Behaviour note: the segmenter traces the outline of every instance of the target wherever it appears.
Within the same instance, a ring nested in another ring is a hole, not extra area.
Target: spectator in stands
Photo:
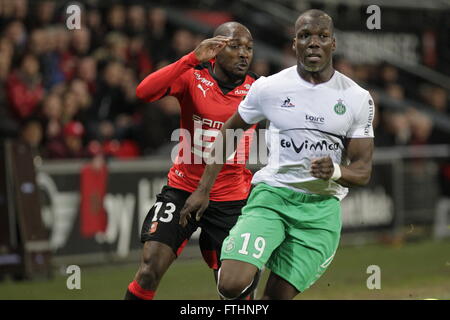
[[[44,54],[47,49],[47,35],[45,30],[40,28],[38,29],[32,29],[28,37],[27,48],[28,52],[35,55],[39,57]]]
[[[154,64],[159,64],[161,60],[166,60],[165,53],[169,51],[169,47],[171,40],[171,31],[168,26],[167,19],[167,15],[166,10],[162,8],[156,7],[149,10],[148,15],[148,30],[147,34],[148,40],[148,47],[153,48],[152,55],[152,60],[156,63]]]
[[[62,159],[73,158],[71,159],[86,158],[90,156],[90,155],[86,148],[84,147],[83,142],[84,129],[83,125],[79,122],[75,121],[71,121],[64,126],[63,131],[62,139],[55,139],[47,143],[46,147],[49,158],[56,159]]]
[[[89,92],[88,86],[85,81],[81,80],[82,79],[75,78],[70,82],[69,86],[69,90],[74,94],[78,104],[80,112],[87,113],[92,104],[92,97],[90,93]]]
[[[14,18],[15,11],[14,8],[14,2],[5,0],[0,0],[0,4],[1,8],[0,15],[2,19],[6,20],[10,20]]]
[[[395,100],[396,100],[400,101],[405,99],[405,93],[404,89],[400,84],[394,83],[390,83],[386,84],[385,88],[387,95]]]
[[[1,0],[0,3],[0,27],[4,27],[1,24],[1,18],[4,18],[6,20],[24,20],[28,14],[28,1],[26,0],[19,0],[15,1],[5,0]]]
[[[28,13],[29,9],[28,11],[29,1],[27,0],[14,0],[12,2],[14,6],[14,16],[16,19],[23,20],[27,17]]]
[[[372,72],[369,65],[365,64],[359,64],[354,66],[353,70],[354,70],[354,78],[356,82],[360,85],[365,88],[369,88],[369,84],[371,80],[371,74]]]
[[[75,120],[79,120],[78,117],[80,105],[79,104],[79,100],[75,94],[74,92],[67,88],[62,97],[63,103],[62,121],[64,124]]]
[[[133,110],[129,110],[127,102],[127,97],[123,89],[122,84],[123,76],[125,72],[125,68],[122,62],[118,61],[109,61],[105,67],[95,95],[93,104],[89,112],[89,136],[95,139],[102,141],[114,138],[116,133],[115,122],[118,115],[123,114],[131,114]]]
[[[134,4],[129,7],[127,13],[127,22],[128,28],[127,32],[129,36],[146,35],[147,15],[144,7],[140,5]]]
[[[27,35],[25,27],[22,21],[18,20],[14,20],[9,23],[4,30],[4,36],[9,40],[10,40],[13,45],[15,54],[18,55],[23,55],[25,52],[27,42]]]
[[[443,116],[450,117],[450,107],[448,101],[448,93],[445,89],[438,87],[432,87],[430,91],[430,95],[428,98],[428,102],[432,109],[437,112],[437,115],[442,114]],[[435,144],[450,144],[450,129],[445,130],[442,128],[434,127],[430,139],[430,143]],[[450,158],[448,162],[450,163]],[[449,181],[450,184],[450,178]]]
[[[432,108],[438,112],[444,114],[450,115],[449,101],[448,93],[445,89],[436,86],[431,89],[431,93],[429,97],[429,103]]]
[[[5,86],[8,76],[10,72],[14,49],[13,48],[11,41],[10,41],[4,37],[0,39],[0,136],[14,136],[18,133],[19,129],[19,124],[13,119],[12,110],[6,106],[8,106],[8,100],[6,86]]]
[[[56,46],[55,50],[57,54],[55,59],[57,60],[58,67],[64,78],[64,81],[68,81],[74,77],[76,70],[77,64],[77,60],[76,56],[72,53],[71,48],[71,38],[72,32],[63,27],[55,28],[55,34]]]
[[[384,111],[380,118],[380,127],[376,129],[378,134],[375,140],[377,146],[407,145],[409,143],[411,136],[411,129],[409,120],[405,113],[400,111]]]
[[[115,60],[120,61],[124,64],[127,64],[128,58],[129,38],[124,34],[116,32],[110,32],[107,36],[105,40],[105,46],[96,51],[96,57],[101,61]]]
[[[124,6],[120,4],[116,4],[112,5],[108,11],[107,16],[107,21],[108,32],[113,31],[123,33],[127,32],[126,31],[126,11]]]
[[[3,37],[4,38],[0,38],[0,103],[4,104],[6,101],[4,91],[4,85],[10,72],[13,56],[14,50],[12,44],[8,39]]]
[[[253,63],[252,64],[251,70],[257,74],[261,76],[269,76],[271,73],[271,67],[269,61],[265,59],[260,58],[258,59],[254,59]]]
[[[421,145],[428,144],[432,131],[433,127],[433,123],[429,117],[423,113],[415,109],[411,108],[405,113],[409,121],[411,134],[410,141],[410,145]]]
[[[399,82],[399,76],[398,69],[395,67],[389,64],[385,64],[381,67],[380,76],[380,80],[379,84],[382,88],[390,84],[397,83]]]
[[[30,147],[33,158],[36,156],[40,156],[42,153],[43,130],[41,122],[36,118],[30,118],[25,121],[22,127],[20,135],[20,139],[26,143]]]
[[[292,48],[292,41],[288,41],[282,48],[282,51],[283,59],[281,62],[280,70],[291,66],[295,64],[296,62],[296,58],[294,50]]]
[[[89,29],[87,28],[80,28],[82,29],[73,30],[71,31],[72,39],[72,53],[79,58],[84,57],[89,54],[90,54],[91,48],[91,33]]]
[[[191,32],[185,29],[178,29],[174,34],[172,39],[171,46],[166,56],[168,60],[173,61],[177,60],[191,51],[195,49],[195,45],[194,36]]]
[[[36,57],[31,54],[25,54],[20,64],[20,68],[13,71],[9,76],[7,82],[7,94],[11,110],[19,120],[23,120],[32,115],[36,110],[44,95],[44,90],[40,73],[39,72],[39,63]]]
[[[94,7],[86,8],[86,26],[91,32],[91,46],[95,49],[101,46],[106,32],[106,27],[103,23],[103,19],[100,10]]]
[[[354,72],[354,68],[352,64],[351,64],[349,60],[342,56],[337,56],[333,59],[334,61],[334,66],[336,70],[349,77],[352,79],[355,79]]]
[[[152,72],[154,67],[149,53],[145,45],[145,38],[142,36],[136,36],[131,39],[129,43],[128,54],[128,65],[138,72],[138,77],[140,81],[146,76]]]
[[[44,30],[44,34],[45,48],[43,52],[39,55],[43,79],[43,83],[46,90],[49,90],[56,85],[63,83],[66,79],[66,75],[63,70],[60,58],[61,58],[60,54],[58,51],[57,42],[59,39],[58,35],[62,33],[54,27],[49,27]]]
[[[97,60],[91,56],[87,56],[79,60],[77,67],[76,73],[76,77],[82,80],[87,84],[88,90],[91,95],[95,94],[97,87]]]
[[[175,129],[179,128],[180,114],[180,110],[178,100],[170,96],[169,96],[152,103],[143,110],[143,123],[150,123],[151,125],[144,126],[142,129],[143,130],[141,143],[144,154],[148,155],[158,153],[164,154],[166,151],[159,152],[159,149],[167,145],[171,142],[170,138]],[[179,137],[173,137],[177,142]]]
[[[35,15],[32,20],[31,18],[33,28],[40,28],[45,27],[49,25],[53,22],[54,22],[56,15],[56,1],[52,0],[44,0],[42,1],[37,2],[37,7],[32,11],[36,14]]]
[[[52,93],[46,96],[42,104],[41,111],[41,121],[43,125],[43,133],[45,141],[50,141],[62,135],[62,126],[63,128],[62,116],[63,106],[61,97],[57,93]]]

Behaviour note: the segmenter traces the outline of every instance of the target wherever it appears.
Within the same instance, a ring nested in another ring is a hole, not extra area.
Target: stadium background
[[[78,1],[0,0],[0,126],[1,140],[0,163],[0,299],[121,299],[137,268],[140,247],[138,236],[141,222],[164,182],[170,164],[171,136],[179,121],[178,101],[169,97],[146,105],[135,98],[135,88],[145,75],[174,61],[193,49],[222,22],[236,20],[246,25],[255,38],[255,54],[252,70],[261,75],[269,75],[296,63],[291,47],[293,23],[300,12],[310,8],[323,9],[334,18],[338,48],[334,61],[336,68],[370,91],[376,103],[374,172],[368,188],[352,190],[343,203],[344,228],[341,246],[328,272],[298,299],[450,299],[450,17],[450,1],[269,1],[253,0],[231,1]],[[181,256],[163,280],[157,299],[216,299],[212,276],[202,261],[194,237]],[[68,30],[66,7],[73,3],[81,5],[81,30]],[[68,265],[80,265],[82,272],[82,290],[67,290]],[[365,24],[370,15],[366,10],[372,3],[381,7],[381,30],[369,30]],[[367,289],[367,267],[378,265],[381,271],[381,289]]]

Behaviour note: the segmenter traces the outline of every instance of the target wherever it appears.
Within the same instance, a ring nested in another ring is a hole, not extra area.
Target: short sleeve
[[[363,100],[359,110],[357,110],[353,123],[347,135],[348,138],[374,138],[373,124],[373,120],[375,115],[375,107],[373,99],[368,92]]]
[[[263,112],[262,107],[260,103],[259,104],[260,98],[260,90],[261,84],[264,78],[265,77],[261,77],[253,83],[246,97],[240,104],[238,108],[238,111],[241,117],[246,123],[250,124],[254,124],[266,118]]]

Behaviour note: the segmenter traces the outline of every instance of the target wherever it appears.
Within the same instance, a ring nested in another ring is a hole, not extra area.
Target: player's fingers
[[[219,35],[211,39],[220,40],[218,41],[223,41],[227,42],[231,40],[231,37],[223,36],[224,35]]]
[[[316,178],[320,178],[320,172],[316,170],[312,170],[314,171],[311,171],[311,175]]]
[[[191,218],[191,214],[189,213],[186,214],[180,217],[180,224],[182,227],[186,227],[188,220],[189,219]]]
[[[318,168],[310,171],[312,176],[319,179],[328,179],[330,175],[330,172],[328,172],[322,168]]]
[[[318,164],[323,164],[325,160],[325,158],[318,158],[314,160],[316,161],[315,162]]]
[[[228,42],[227,41],[221,40],[212,39],[208,41],[204,41],[206,42],[203,44],[210,45],[224,45]]]
[[[327,166],[322,166],[320,169],[320,170],[322,173],[326,173],[327,174],[331,172],[331,167]]]
[[[204,42],[203,45],[209,47],[224,46],[226,45],[228,41],[224,40],[221,40],[211,39]]]
[[[180,215],[179,224],[183,226],[184,228],[187,224],[187,219],[191,217],[189,206],[189,205],[185,203],[185,204],[182,209],[181,208]]]
[[[196,214],[196,221],[200,221],[200,220],[203,215],[203,210],[201,209],[199,209]]]

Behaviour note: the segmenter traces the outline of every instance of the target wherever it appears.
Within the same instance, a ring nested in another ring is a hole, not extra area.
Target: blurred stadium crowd
[[[112,157],[127,158],[157,154],[170,140],[172,131],[179,126],[179,107],[177,101],[169,97],[149,105],[137,99],[135,93],[136,86],[146,75],[178,59],[195,48],[207,35],[198,34],[170,23],[164,8],[125,2],[111,5],[107,7],[85,6],[83,13],[81,30],[68,30],[65,24],[66,15],[61,3],[54,1],[0,0],[0,130],[2,135],[19,136],[31,146],[35,155],[52,159],[89,157],[100,152]],[[404,101],[416,101],[439,114],[450,115],[449,93],[446,89],[410,77],[391,65],[354,65],[344,57],[336,56],[335,67],[372,92],[378,109],[375,116],[376,146],[384,146],[450,143],[449,134],[435,125],[427,114],[414,108],[404,108],[397,110],[384,106],[378,99],[378,91],[405,105]],[[263,59],[255,58],[251,70],[261,75],[269,75],[289,65],[282,62],[276,66]],[[281,50],[287,61],[294,56],[290,42]]]

